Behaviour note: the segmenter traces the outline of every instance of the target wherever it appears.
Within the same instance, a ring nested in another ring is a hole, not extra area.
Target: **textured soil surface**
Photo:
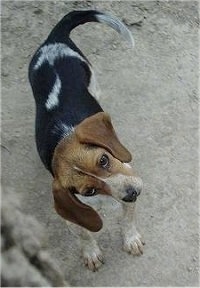
[[[198,35],[199,21],[197,1],[119,1],[115,2],[71,1],[2,1],[2,161],[2,185],[10,187],[12,192],[20,198],[24,213],[34,215],[43,227],[47,237],[46,245],[58,262],[67,280],[74,286],[199,286],[199,255],[198,248],[199,244],[198,150],[198,78],[199,50]],[[135,49],[129,49],[117,33],[105,25],[90,23],[76,29],[72,34],[72,38],[93,64],[101,90],[101,106],[111,115],[114,126],[121,140],[134,155],[134,164],[144,182],[144,190],[137,203],[137,218],[139,229],[146,242],[143,257],[133,257],[122,251],[122,241],[118,220],[120,212],[116,203],[106,203],[105,214],[108,224],[96,236],[105,257],[105,264],[95,274],[84,267],[80,251],[75,240],[76,236],[67,227],[65,223],[54,211],[51,187],[51,177],[41,163],[35,147],[34,130],[35,106],[27,76],[27,71],[30,58],[52,28],[62,16],[72,10],[95,8],[106,11],[124,20],[135,37]]]

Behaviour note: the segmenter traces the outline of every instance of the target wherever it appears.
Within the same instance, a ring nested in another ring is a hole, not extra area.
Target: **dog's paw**
[[[99,248],[95,242],[93,245],[88,246],[84,247],[83,254],[84,263],[87,268],[88,266],[88,269],[94,272],[98,270],[100,266],[104,263],[102,254]]]
[[[130,254],[134,255],[139,256],[143,254],[143,250],[145,243],[142,239],[141,235],[137,232],[136,232],[131,236],[125,237],[124,240],[124,250]]]

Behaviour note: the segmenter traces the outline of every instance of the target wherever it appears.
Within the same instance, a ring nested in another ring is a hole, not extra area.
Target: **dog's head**
[[[91,207],[79,201],[75,194],[78,193],[85,196],[92,196],[96,194],[104,194],[109,195],[120,201],[130,202],[135,200],[140,193],[142,188],[142,182],[140,178],[135,175],[131,167],[127,162],[130,162],[132,158],[130,153],[119,141],[112,125],[109,115],[103,112],[100,112],[86,119],[79,124],[72,135],[62,140],[57,146],[55,150],[52,163],[52,167],[54,175],[53,190],[56,211],[64,218],[82,226],[91,231],[97,231],[101,229],[102,225],[102,220],[95,210]]]

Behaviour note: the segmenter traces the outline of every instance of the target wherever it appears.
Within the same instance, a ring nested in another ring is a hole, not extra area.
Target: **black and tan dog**
[[[56,212],[65,219],[79,225],[82,239],[82,246],[85,263],[93,272],[103,263],[100,249],[89,231],[95,232],[100,230],[103,224],[99,214],[90,206],[79,200],[89,198],[80,196],[108,195],[113,197],[122,203],[124,210],[123,226],[124,248],[130,253],[140,255],[143,250],[143,243],[140,235],[137,231],[134,224],[134,212],[135,202],[142,189],[142,182],[128,163],[132,158],[130,153],[120,142],[113,128],[109,115],[103,111],[97,100],[95,76],[90,63],[69,37],[71,30],[77,26],[89,22],[95,22],[106,23],[117,31],[133,45],[133,39],[130,32],[123,23],[113,16],[93,10],[87,11],[73,11],[62,18],[33,56],[29,68],[29,78],[36,104],[36,138],[37,148],[41,159],[45,166],[51,173],[53,177],[53,193]]]

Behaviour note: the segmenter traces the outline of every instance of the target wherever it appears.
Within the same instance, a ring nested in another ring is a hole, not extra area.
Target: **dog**
[[[130,165],[132,158],[131,154],[120,142],[112,124],[109,114],[104,112],[98,101],[97,87],[94,72],[89,61],[70,39],[70,32],[77,26],[89,22],[97,22],[107,24],[119,33],[133,46],[134,42],[132,35],[126,26],[116,17],[95,10],[73,11],[63,17],[53,29],[44,42],[36,51],[29,64],[29,79],[36,105],[35,137],[37,149],[42,162],[52,175],[53,179],[52,189],[55,209],[60,216],[79,227],[78,232],[81,242],[82,252],[85,264],[91,270],[96,272],[103,262],[102,254],[91,232],[98,232],[104,224],[98,212],[87,204],[87,199],[102,197],[113,197],[122,204],[124,212],[122,230],[125,250],[134,255],[139,255],[143,253],[143,241],[135,226],[135,201],[142,190],[143,182]]]

